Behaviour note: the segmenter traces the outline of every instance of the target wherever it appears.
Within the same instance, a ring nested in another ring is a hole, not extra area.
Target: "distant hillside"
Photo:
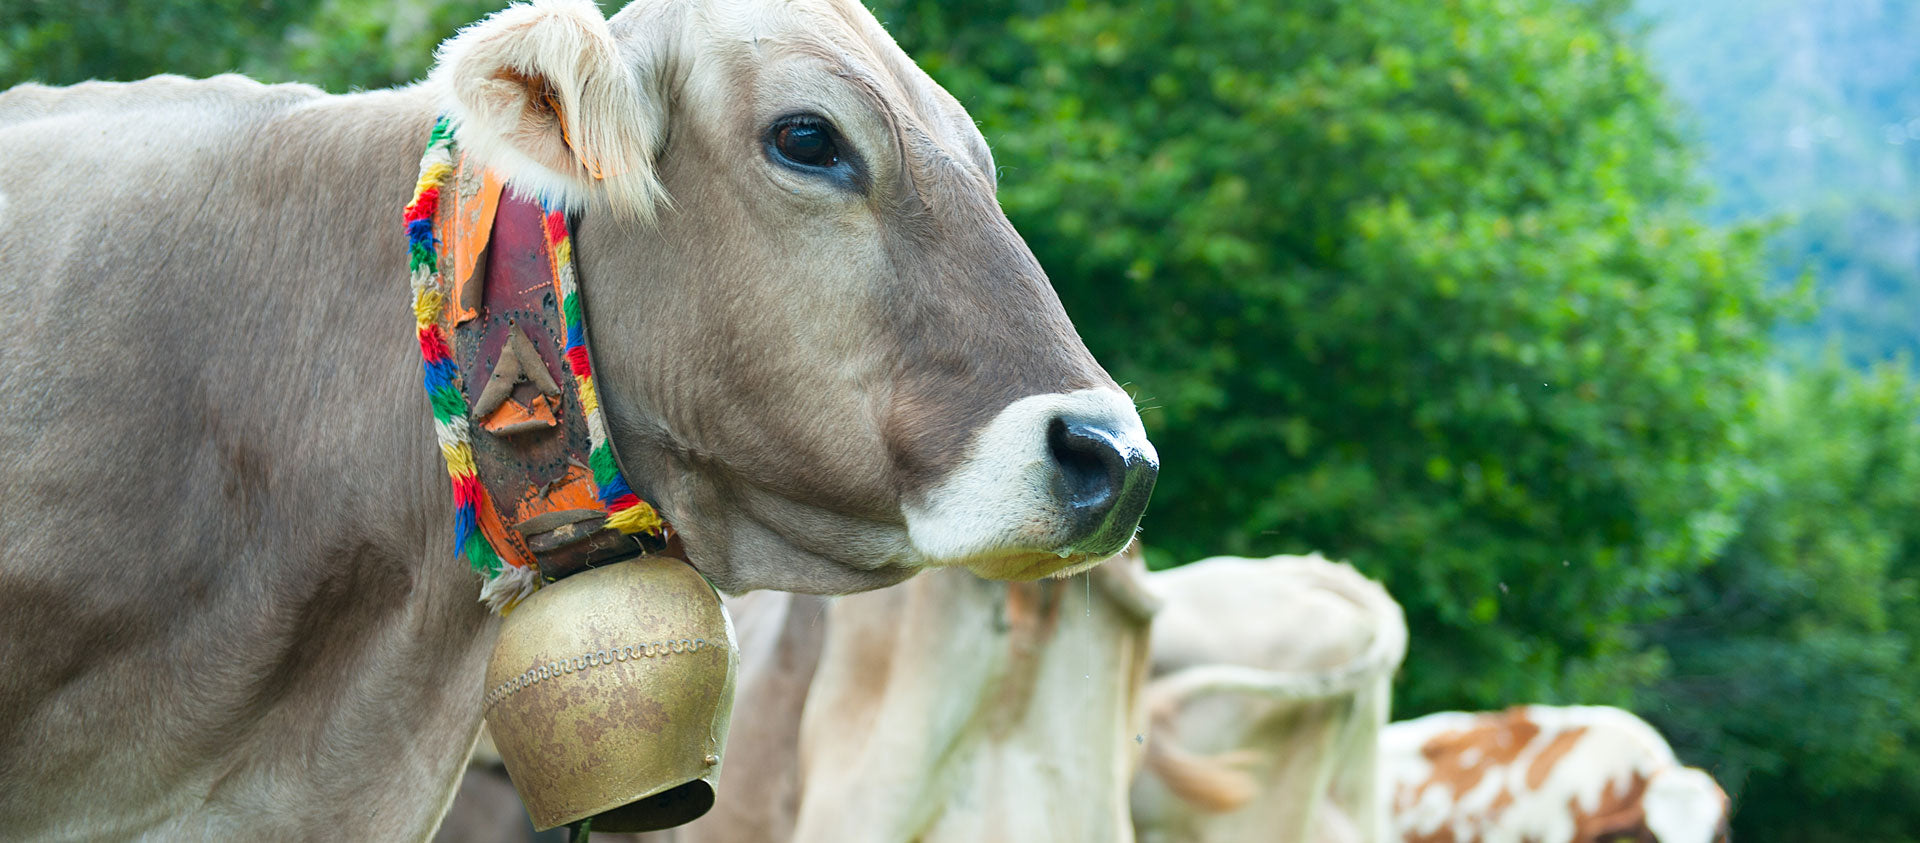
[[[1632,19],[1647,28],[1647,48],[1674,95],[1691,110],[1690,123],[1703,148],[1702,168],[1715,190],[1715,211],[1726,219],[1780,219],[1786,226],[1776,239],[1778,270],[1784,280],[1811,269],[1820,285],[1822,309],[1812,324],[1786,333],[1801,350],[1832,340],[1855,362],[1868,363],[1902,351],[1920,360],[1920,3],[1913,0],[1636,0]]]

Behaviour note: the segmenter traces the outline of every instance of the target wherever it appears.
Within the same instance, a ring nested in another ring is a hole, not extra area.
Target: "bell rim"
[[[572,824],[591,817],[596,817],[622,807],[634,804],[696,782],[704,783],[717,798],[718,789],[717,782],[719,764],[706,765],[703,773],[656,787],[636,795],[622,799],[616,797],[603,804],[570,818],[560,820],[543,826],[540,818],[532,817],[531,806],[527,806],[536,832],[542,832]],[[712,801],[708,807],[688,820],[665,827],[674,827],[696,819],[711,810]],[[522,801],[526,801],[523,794]]]

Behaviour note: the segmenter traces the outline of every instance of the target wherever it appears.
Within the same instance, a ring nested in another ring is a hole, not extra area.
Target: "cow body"
[[[1388,717],[1392,676],[1404,656],[1407,637],[1402,611],[1381,588],[1347,566],[1312,556],[1256,560],[1220,557],[1153,574],[1149,586],[1164,605],[1152,632],[1153,677],[1145,694],[1153,718],[1145,767],[1132,786],[1132,814],[1141,843],[1248,843],[1291,839],[1305,843],[1374,843],[1383,839],[1384,822],[1376,792],[1373,743]]]
[[[427,84],[341,96],[232,78],[17,88],[0,95],[0,285],[10,329],[0,336],[0,384],[20,407],[0,436],[0,839],[422,839],[435,828],[478,730],[482,668],[497,629],[451,546],[451,496],[421,386],[400,218],[435,116],[452,110],[460,144],[519,191],[538,191],[583,215],[575,242],[604,406],[629,479],[674,525],[692,564],[725,588],[845,593],[890,584],[930,566],[1021,578],[1089,567],[1127,542],[1151,481],[1151,454],[1129,400],[1090,358],[993,196],[992,163],[965,113],[906,59],[858,4],[836,0],[643,0],[608,21],[589,3],[552,1],[507,9],[449,42]],[[784,129],[799,120],[838,144],[818,167],[796,163]]]
[[[1115,562],[1084,579],[1012,584],[990,583],[956,572],[935,573],[895,589],[843,598],[833,607],[820,667],[814,677],[800,726],[800,781],[804,784],[792,840],[796,843],[1006,843],[1041,840],[1129,843],[1133,838],[1124,795],[1139,751],[1136,701],[1146,670],[1149,600],[1133,584],[1135,575]]]
[[[470,574],[452,559],[444,469],[425,427],[398,280],[404,277],[404,242],[392,211],[406,201],[433,100],[418,90],[330,98],[304,86],[269,86],[228,77],[17,90],[0,98],[1,284],[14,330],[0,338],[0,382],[15,395],[34,395],[32,417],[0,426],[0,515],[8,548],[0,558],[0,765],[0,839],[86,840],[321,836],[419,837],[430,831],[475,734],[482,668],[494,634]],[[22,134],[55,136],[61,143],[23,144]]]
[[[1622,709],[1594,706],[1556,707],[1529,705],[1492,713],[1445,712],[1390,725],[1381,736],[1381,762],[1397,837],[1407,843],[1719,843],[1728,839],[1728,798],[1707,773],[1681,765],[1666,742],[1645,722]]]

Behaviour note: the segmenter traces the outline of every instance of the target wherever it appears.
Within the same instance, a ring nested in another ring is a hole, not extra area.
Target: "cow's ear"
[[[440,47],[430,83],[437,87],[455,121],[457,142],[472,156],[504,175],[512,186],[578,207],[602,202],[647,219],[666,198],[655,168],[655,156],[665,140],[666,98],[650,84],[660,76],[634,68],[596,6],[586,0],[537,0],[514,4],[465,29]]]

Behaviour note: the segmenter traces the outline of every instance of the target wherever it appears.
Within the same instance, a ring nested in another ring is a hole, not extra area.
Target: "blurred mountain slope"
[[[1631,20],[1647,28],[1646,49],[1671,93],[1692,111],[1692,129],[1701,145],[1703,171],[1716,190],[1712,212],[1723,221],[1778,217],[1784,226],[1774,239],[1773,260],[1782,281],[1810,271],[1819,286],[1821,309],[1808,325],[1786,328],[1787,352],[1802,354],[1831,341],[1856,366],[1903,354],[1920,358],[1920,83],[1920,4],[1909,0],[1636,0]]]

